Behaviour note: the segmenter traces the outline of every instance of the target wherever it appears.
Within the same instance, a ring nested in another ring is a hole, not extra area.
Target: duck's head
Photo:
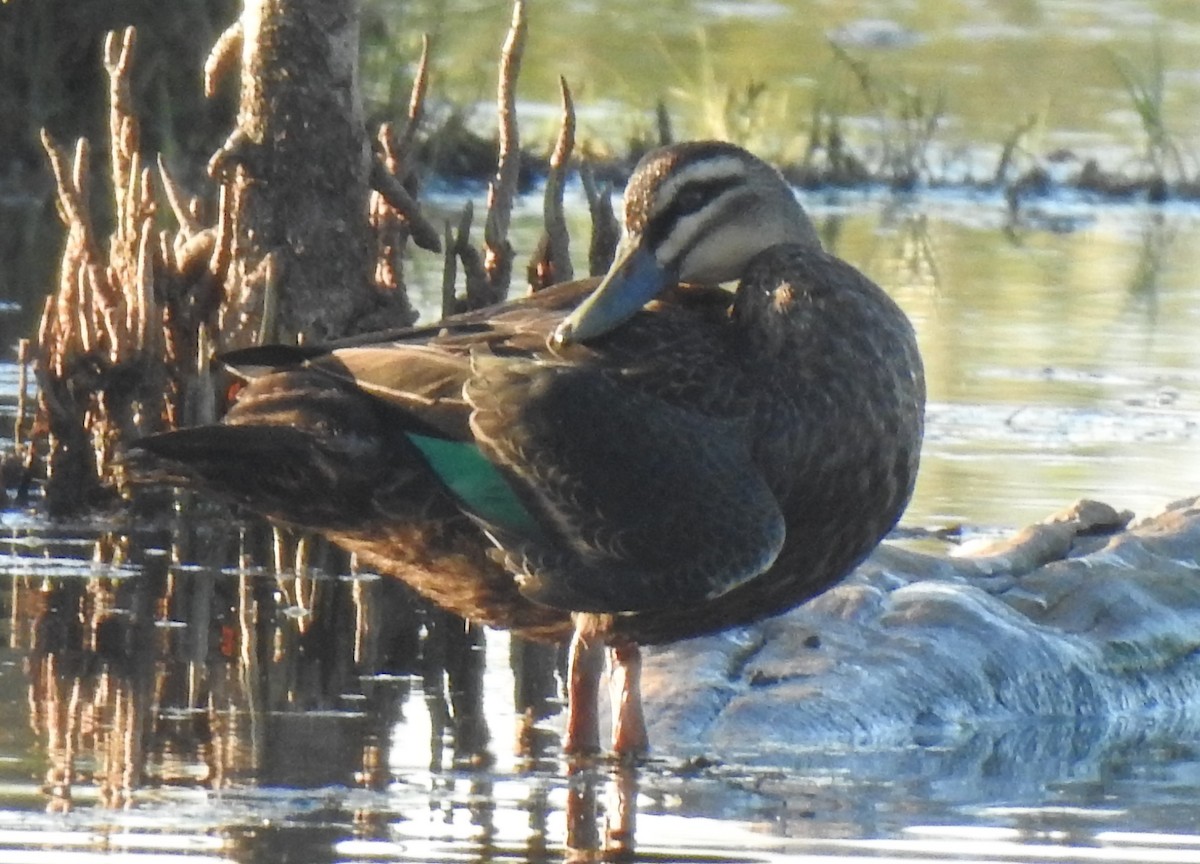
[[[784,243],[820,248],[816,231],[780,173],[745,149],[724,142],[706,141],[671,145],[647,153],[636,166],[624,194],[624,233],[613,264],[597,288],[555,331],[554,340],[562,344],[595,338],[618,326],[666,288],[678,284],[712,285],[740,278],[750,260],[767,249]]]

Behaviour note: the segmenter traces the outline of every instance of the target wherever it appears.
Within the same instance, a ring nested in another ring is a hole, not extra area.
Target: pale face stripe
[[[695,183],[705,183],[724,180],[744,180],[747,174],[746,167],[743,161],[732,156],[724,156],[704,160],[691,164],[684,170],[671,175],[655,190],[654,201],[650,211],[651,218],[667,208],[682,188]]]
[[[715,199],[697,211],[686,215],[676,220],[669,232],[659,243],[654,252],[656,258],[662,265],[679,264],[700,238],[705,235],[711,222],[720,218],[719,214],[724,208],[721,200],[728,196]]]

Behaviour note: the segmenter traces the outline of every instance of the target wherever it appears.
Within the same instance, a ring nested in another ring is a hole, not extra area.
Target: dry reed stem
[[[516,0],[509,30],[501,52],[498,87],[499,149],[497,170],[488,192],[488,209],[484,227],[484,265],[488,278],[490,302],[496,302],[506,297],[511,279],[513,250],[508,238],[512,207],[516,192],[520,163],[519,139],[516,111],[516,87],[527,34],[524,0]]]

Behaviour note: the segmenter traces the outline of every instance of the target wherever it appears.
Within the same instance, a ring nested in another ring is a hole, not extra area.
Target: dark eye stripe
[[[744,176],[729,176],[695,180],[682,185],[668,203],[666,207],[651,218],[644,231],[644,236],[652,248],[669,235],[674,225],[683,218],[698,211],[731,189],[743,184]]]

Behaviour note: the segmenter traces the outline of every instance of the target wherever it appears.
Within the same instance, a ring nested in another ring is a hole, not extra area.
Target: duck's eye
[[[690,186],[682,189],[678,192],[670,209],[679,216],[695,212],[702,208],[707,202],[711,194],[710,190],[694,186]]]

